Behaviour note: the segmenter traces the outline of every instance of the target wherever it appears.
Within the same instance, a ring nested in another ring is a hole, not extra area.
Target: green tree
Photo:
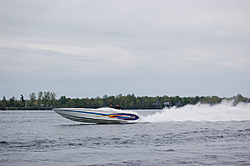
[[[125,108],[126,110],[128,107],[128,102],[126,101],[128,101],[126,97],[127,96],[123,96],[121,107]]]
[[[56,95],[57,95],[55,92],[51,92],[50,95],[50,101],[51,99],[50,103],[51,101],[51,106],[55,108],[56,107],[57,107],[56,99]]]
[[[132,100],[129,104],[129,108],[131,109],[134,108],[134,102]]]
[[[3,96],[3,100],[2,101],[5,107],[8,107],[8,103],[5,96]]]
[[[35,108],[36,96],[36,95],[33,91],[30,95],[29,93],[30,99],[30,105],[28,105],[32,108]]]
[[[145,109],[150,108],[150,100],[148,96],[145,96],[143,99],[143,108],[147,108]]]
[[[38,93],[38,107],[40,110],[40,106],[41,107],[43,103],[42,102],[43,97],[43,93],[44,92],[40,91]]]
[[[211,99],[211,104],[217,104],[221,102],[221,99],[220,98],[216,96],[212,96]]]
[[[89,98],[85,98],[84,101],[84,103],[85,107],[90,108],[91,106],[91,102]]]
[[[124,105],[123,101],[123,97],[122,94],[120,94],[116,96],[115,101],[116,99],[116,104],[119,104],[122,108],[122,105]]]
[[[140,107],[141,109],[141,104],[140,99],[137,98],[135,104],[135,108],[139,109]]]
[[[68,107],[66,106],[67,100],[66,96],[61,96],[59,100],[59,102],[58,102],[60,107]]]
[[[103,100],[106,100],[108,97],[106,94],[103,96]]]
[[[0,103],[0,109],[2,110],[6,110],[6,105],[5,107],[2,100]]]
[[[106,106],[110,106],[111,104],[115,104],[111,102],[113,102],[111,98],[109,98],[105,100],[105,104]]]
[[[25,107],[25,100],[23,94],[21,94],[20,102],[21,101],[20,107]]]
[[[11,97],[13,98],[10,98],[9,102],[9,106],[12,107],[14,107],[15,99],[15,97]]]
[[[78,98],[74,99],[72,99],[74,103],[74,106],[77,108],[81,107],[81,100]]]
[[[69,98],[67,103],[67,107],[70,108],[74,108],[74,103],[72,99],[70,98]]]
[[[200,101],[200,97],[198,96],[196,96],[195,99],[195,103],[198,103]]]
[[[103,106],[103,102],[101,98],[98,96],[97,95],[96,102],[96,107],[98,108]]]
[[[44,92],[43,100],[44,104],[45,107],[49,106],[50,96],[50,92],[48,91],[46,92]]]
[[[6,110],[7,104],[7,102],[5,96],[3,96],[3,99],[0,103],[0,109],[2,110]]]

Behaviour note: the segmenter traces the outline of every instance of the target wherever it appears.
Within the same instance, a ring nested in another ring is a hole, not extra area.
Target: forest
[[[13,96],[12,98],[6,99],[4,95],[3,98],[0,102],[0,109],[3,110],[50,110],[54,108],[92,108],[107,107],[118,105],[123,109],[162,109],[165,107],[174,107],[172,106],[181,107],[190,104],[194,105],[199,103],[212,105],[221,103],[224,100],[233,100],[233,105],[237,105],[240,102],[250,103],[250,98],[244,97],[241,94],[228,98],[225,97],[221,98],[217,96],[200,96],[190,97],[168,96],[167,95],[161,96],[157,96],[153,97],[147,96],[136,96],[133,94],[129,94],[125,95],[119,94],[115,96],[110,96],[104,95],[102,98],[98,96],[95,98],[87,98],[89,97],[78,99],[80,98],[68,98],[65,96],[61,96],[60,98],[56,98],[57,93],[48,91],[39,91],[37,95],[33,92],[29,95],[29,99],[25,99],[21,93],[19,100]]]

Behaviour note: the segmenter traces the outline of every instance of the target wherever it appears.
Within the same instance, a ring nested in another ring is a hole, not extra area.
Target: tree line
[[[120,94],[115,96],[110,96],[104,95],[102,98],[98,96],[95,98],[81,98],[83,99],[75,98],[68,98],[65,96],[61,96],[58,100],[56,97],[57,94],[55,92],[45,91],[46,92],[39,91],[37,95],[33,92],[29,95],[29,100],[25,100],[23,95],[21,93],[19,101],[17,98],[13,97],[8,100],[3,95],[3,99],[0,102],[0,106],[1,110],[46,110],[56,108],[96,108],[113,106],[118,105],[123,109],[161,109],[165,107],[174,107],[172,106],[181,107],[190,104],[194,105],[199,103],[212,105],[221,103],[222,100],[234,100],[233,104],[236,105],[240,102],[250,103],[250,98],[244,97],[240,94],[229,98],[221,98],[217,96],[200,96],[190,97],[168,96],[167,95],[154,97],[146,96],[137,96],[137,97],[133,94],[124,95]]]

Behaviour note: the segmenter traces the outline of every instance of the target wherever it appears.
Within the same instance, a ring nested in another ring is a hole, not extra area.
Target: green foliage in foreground
[[[90,98],[81,98],[83,99],[75,98],[72,99],[62,95],[59,99],[56,99],[56,93],[52,92],[45,92],[39,91],[37,98],[35,93],[33,91],[29,96],[29,100],[24,100],[24,96],[21,94],[20,101],[13,97],[8,100],[4,97],[0,102],[0,110],[28,110],[35,109],[42,110],[56,108],[91,108],[108,107],[112,104],[114,106],[118,104],[123,109],[161,109],[165,107],[171,107],[175,106],[180,107],[184,106],[188,104],[197,104],[199,103],[212,105],[221,103],[222,100],[234,100],[233,104],[236,105],[240,102],[250,103],[250,98],[243,97],[241,94],[239,94],[230,98],[222,98],[215,96],[210,97],[210,96],[183,97],[175,96],[170,97],[166,95],[162,96],[151,97],[147,96],[137,96],[137,97],[133,94],[129,94],[125,96],[121,94],[114,96],[109,96],[105,95],[101,98],[102,97]]]

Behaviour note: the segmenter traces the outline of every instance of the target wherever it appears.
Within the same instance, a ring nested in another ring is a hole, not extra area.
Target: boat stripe
[[[108,114],[104,114],[91,112],[81,111],[67,110],[58,110],[60,111],[64,111],[73,112],[84,113],[89,114],[102,115],[110,115]]]

